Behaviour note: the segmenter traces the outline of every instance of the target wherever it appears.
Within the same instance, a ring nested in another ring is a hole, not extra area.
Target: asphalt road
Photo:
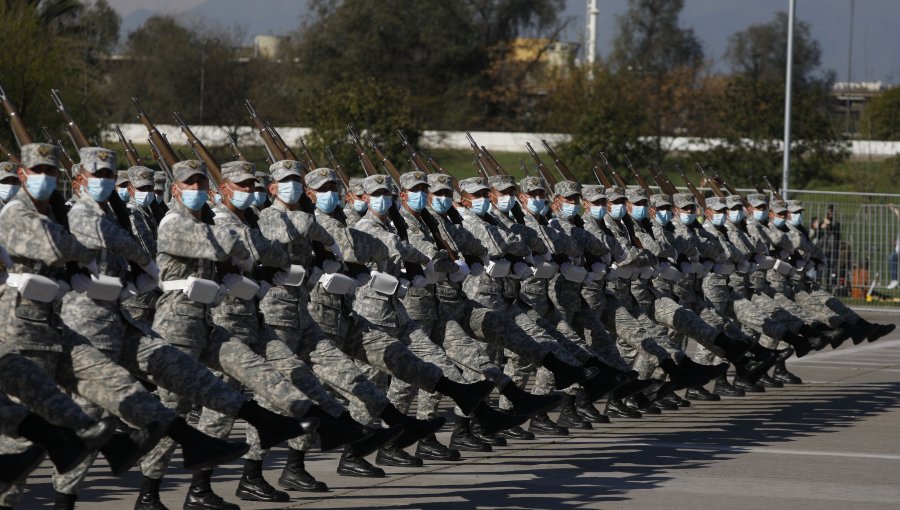
[[[876,343],[854,346],[849,341],[837,351],[826,350],[788,363],[806,383],[743,398],[732,398],[712,403],[695,403],[692,407],[637,420],[620,420],[560,439],[513,442],[488,454],[464,453],[464,461],[453,463],[430,462],[418,469],[387,468],[388,476],[378,480],[336,476],[338,453],[311,453],[307,468],[332,489],[326,494],[293,493],[291,503],[269,504],[241,502],[242,508],[493,508],[516,509],[572,508],[768,509],[900,509],[900,330]],[[112,478],[100,460],[81,495],[78,509],[131,509],[141,477],[136,470],[121,478]],[[48,463],[36,470],[20,509],[51,507],[53,495]],[[180,510],[190,473],[174,468],[163,485],[163,503]],[[216,469],[214,489],[230,501],[239,502],[233,495],[241,470],[239,462]],[[275,449],[267,462],[267,478],[274,483],[285,460],[285,449]],[[900,314],[865,312],[872,321],[900,323]],[[450,427],[438,436],[446,443]]]

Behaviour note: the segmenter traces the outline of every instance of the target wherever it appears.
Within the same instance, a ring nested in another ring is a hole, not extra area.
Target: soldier
[[[168,181],[167,177],[164,171],[159,171],[154,173],[153,179],[154,187],[153,189],[156,200],[151,207],[153,210],[157,225],[168,211],[168,207],[166,203],[166,193]]]
[[[115,190],[122,202],[126,204],[130,201],[131,195],[129,192],[130,182],[130,178],[128,170],[116,170]]]
[[[363,178],[351,177],[349,180],[349,185],[347,191],[345,208],[343,208],[348,227],[352,227],[367,213],[368,203],[361,197],[365,194],[362,186]]]
[[[246,451],[247,445],[224,442],[210,438],[189,427],[185,421],[163,406],[123,369],[86,341],[71,336],[64,324],[65,343],[61,340],[53,314],[54,302],[65,293],[51,277],[60,276],[58,268],[70,262],[78,263],[96,277],[100,271],[94,252],[80,243],[67,231],[64,212],[59,206],[61,199],[55,191],[59,165],[56,146],[46,144],[26,144],[22,151],[22,166],[17,170],[24,189],[4,208],[0,220],[0,243],[7,248],[14,263],[0,302],[5,327],[0,332],[0,339],[43,367],[59,384],[143,429],[152,429],[145,443],[152,445],[163,434],[183,444],[186,466],[203,466],[233,459]],[[0,504],[11,506],[20,498],[22,485],[15,485],[0,500]],[[79,276],[91,283],[92,278],[76,272],[72,277],[77,281]],[[74,496],[64,502],[66,507],[74,507]],[[4,441],[4,449],[13,446]],[[132,447],[139,452],[145,446]]]
[[[269,198],[268,190],[271,183],[271,178],[269,174],[259,171],[255,174],[256,182],[253,194],[252,206],[254,213],[258,216],[265,209],[271,205]]]
[[[13,198],[17,194],[20,187],[20,182],[16,173],[17,165],[11,162],[5,161],[0,162],[0,209]]]
[[[128,191],[131,198],[127,204],[132,234],[150,256],[156,258],[156,240],[157,222],[152,208],[155,201],[153,171],[146,167],[136,166],[129,169],[129,182]],[[161,292],[157,286],[122,302],[122,306],[126,308],[133,319],[143,323],[152,324],[156,301]]]

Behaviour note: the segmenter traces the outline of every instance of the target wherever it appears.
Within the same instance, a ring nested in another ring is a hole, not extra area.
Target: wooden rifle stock
[[[221,167],[212,154],[196,136],[187,124],[183,121],[178,112],[173,112],[174,119],[181,129],[195,155],[206,164],[208,170],[211,178],[217,185],[223,183],[221,171]]]
[[[276,129],[267,121],[265,121],[266,130],[270,133],[275,142],[278,146],[285,157],[285,159],[289,159],[299,161],[297,155],[283,139]]]
[[[541,142],[546,151],[554,161],[556,168],[565,179],[575,182],[579,182],[574,173],[569,168],[561,159],[552,147],[548,143],[546,140],[542,139]]]
[[[266,125],[257,113],[252,103],[249,99],[245,99],[245,105],[250,115],[251,120],[256,128],[259,135],[263,141],[269,158],[272,163],[283,160],[288,159],[282,148],[275,139],[271,131],[267,129]]]
[[[538,168],[538,170],[549,189],[547,190],[548,194],[551,193],[557,182],[555,178],[536,152],[529,142],[524,143],[528,151]]]
[[[710,186],[713,190],[717,197],[721,198],[725,197],[725,193],[723,192],[715,181],[715,180],[708,176],[705,171],[699,163],[697,163],[696,166],[702,177]]]
[[[776,199],[784,201],[783,197],[777,189],[770,181],[767,176],[763,176],[764,181],[772,192]]]
[[[304,162],[310,171],[320,167],[314,158],[311,151],[306,143],[304,139],[300,138],[300,144],[301,148],[305,156],[305,160]]]
[[[9,99],[4,89],[0,85],[0,104],[3,108],[7,117],[8,121],[20,150],[22,146],[34,142],[23,120]]]
[[[374,151],[382,166],[389,174],[394,181],[399,191],[401,185],[400,182],[400,174],[398,170],[381,151],[379,147],[371,137],[367,135],[366,139]]]
[[[59,139],[55,139],[46,127],[41,127],[40,130],[47,144],[56,145],[59,151],[59,156],[60,162],[67,172],[61,172],[61,175],[65,175],[70,181],[70,173],[69,173],[74,165],[74,162],[68,153],[64,148]]]
[[[0,143],[0,153],[2,153],[6,159],[6,160],[14,163],[18,165],[21,165],[21,160],[7,148]]]
[[[179,160],[168,141],[158,130],[152,122],[140,104],[137,98],[133,97],[132,102],[138,110],[138,118],[148,131],[151,142],[151,147],[154,147],[156,153],[155,157],[157,161],[164,161],[169,170],[169,177],[174,181],[171,171],[171,167],[175,165]]]
[[[238,146],[234,137],[229,132],[228,137],[229,145],[231,149],[232,154],[235,161],[248,161]]]
[[[349,176],[344,170],[336,158],[330,147],[326,145],[325,148],[326,155],[329,160],[329,164],[331,164],[333,168],[339,177],[342,181],[346,189],[349,189]]]
[[[348,125],[348,133],[350,136],[360,162],[366,175],[369,176],[378,174],[378,172],[365,150],[362,144],[359,136],[354,129],[352,125]]]
[[[118,138],[123,147],[123,151],[125,156],[128,161],[130,166],[138,166],[142,163],[135,153],[133,153],[131,147],[128,142],[125,138],[118,124],[114,124],[114,128],[116,132]]]
[[[476,161],[477,159],[476,169],[478,169],[485,179],[492,175],[496,174],[490,162],[476,142],[470,133],[466,130],[466,135],[474,154]]]
[[[653,193],[652,192],[647,182],[643,177],[634,167],[627,155],[624,157],[628,168],[633,175],[638,185],[643,189],[649,194]],[[660,185],[661,192],[664,192],[664,186]]]
[[[80,148],[92,146],[92,144],[88,139],[80,128],[76,123],[66,108],[59,95],[59,91],[55,89],[51,89],[51,97],[58,111],[65,120],[67,132],[76,148],[80,149]]]
[[[706,202],[705,197],[696,187],[689,179],[683,170],[680,166],[676,165],[676,168],[679,172],[680,176],[685,184],[693,195],[696,201],[701,208],[706,209]]]
[[[402,144],[408,155],[408,160],[413,168],[426,174],[430,173],[425,162],[417,152],[416,148],[411,145],[402,130],[398,129],[396,131],[400,138]]]
[[[600,184],[607,189],[613,187],[613,183],[604,172],[599,163],[595,159],[592,154],[586,146],[582,144],[582,150],[585,156],[591,164],[593,173]],[[611,167],[604,153],[602,151],[598,153],[607,167]]]

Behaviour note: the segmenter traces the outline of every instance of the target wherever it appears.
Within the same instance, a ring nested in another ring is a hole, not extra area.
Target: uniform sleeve
[[[142,245],[117,223],[108,217],[101,215],[84,205],[78,203],[70,209],[68,216],[70,231],[80,242],[89,248],[98,250],[105,249],[124,257],[143,266],[149,263],[153,259]]]
[[[65,231],[62,225],[57,224],[35,210],[30,209],[19,201],[13,201],[6,205],[0,217],[0,242],[12,256],[44,261],[51,266],[57,267],[69,262],[87,263],[94,259],[94,253],[82,244],[71,234]]]
[[[247,249],[231,229],[221,226],[196,222],[182,216],[171,210],[161,221],[158,230],[157,251],[177,257],[213,260],[219,262],[224,261],[233,256],[244,259],[249,253]]]
[[[397,253],[401,261],[416,263],[424,266],[429,262],[430,258],[409,243],[403,240],[396,234],[378,225],[371,218],[365,217],[358,222],[354,228],[364,232],[378,239],[382,242],[393,252]]]

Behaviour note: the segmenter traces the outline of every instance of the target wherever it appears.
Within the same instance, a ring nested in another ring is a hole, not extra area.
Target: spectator
[[[900,281],[898,281],[898,276],[900,276],[900,208],[892,204],[888,206],[898,220],[898,229],[897,236],[895,240],[894,250],[888,255],[888,263],[891,279],[890,283],[888,284],[887,289],[896,289],[900,285]]]
[[[829,204],[826,208],[825,216],[819,221],[816,236],[815,243],[819,246],[823,253],[825,267],[822,276],[829,280],[834,276],[841,277],[846,268],[842,271],[837,267],[840,253],[840,242],[841,238],[840,225],[834,218],[834,204]]]

